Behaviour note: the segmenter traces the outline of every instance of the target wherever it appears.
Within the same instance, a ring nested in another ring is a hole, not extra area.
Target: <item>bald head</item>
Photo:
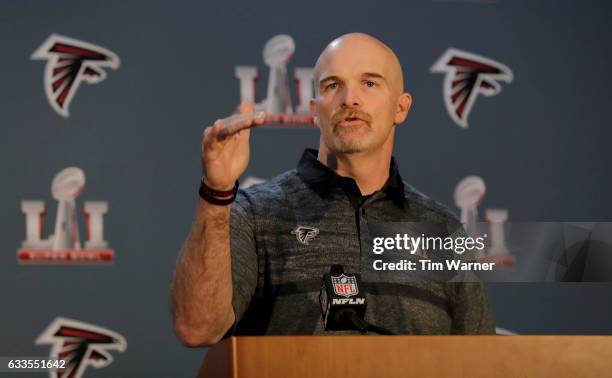
[[[362,33],[350,33],[341,36],[332,41],[322,52],[316,62],[314,72],[314,77],[315,87],[318,91],[319,82],[325,78],[325,73],[331,70],[337,69],[338,65],[355,65],[359,63],[363,63],[365,67],[380,67],[389,86],[397,93],[402,93],[404,88],[402,68],[398,58],[394,52],[385,44],[381,41],[369,35]]]
[[[319,157],[331,153],[335,156],[376,156],[385,162],[382,166],[387,166],[392,152],[395,126],[405,121],[413,99],[409,93],[404,92],[403,75],[399,60],[390,48],[376,38],[360,33],[350,33],[337,38],[326,47],[317,60],[314,71],[315,97],[310,100],[310,109],[314,123],[321,131]]]

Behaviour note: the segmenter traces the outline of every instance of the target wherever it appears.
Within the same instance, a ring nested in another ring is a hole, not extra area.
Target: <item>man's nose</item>
[[[358,88],[352,85],[346,85],[343,90],[342,105],[348,107],[353,107],[361,105],[361,100],[358,92]]]

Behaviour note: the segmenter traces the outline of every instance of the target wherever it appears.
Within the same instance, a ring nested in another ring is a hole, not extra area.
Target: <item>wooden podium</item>
[[[413,377],[612,377],[612,336],[267,336],[263,337],[231,337],[209,349],[198,376],[204,378],[246,377],[265,378],[281,378],[324,377],[345,378],[372,377],[376,378]]]

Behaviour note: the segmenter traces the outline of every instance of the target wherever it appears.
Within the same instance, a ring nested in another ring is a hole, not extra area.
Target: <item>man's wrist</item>
[[[213,190],[221,192],[224,192],[233,190],[234,186],[234,185],[227,186],[221,187],[217,185],[219,184],[211,184],[207,179],[205,174],[204,173],[201,177],[201,183],[202,183]]]
[[[215,205],[222,206],[229,205],[235,200],[239,184],[238,180],[235,181],[234,187],[228,190],[221,190],[210,187],[206,182],[204,176],[203,176],[200,183],[199,194],[202,199],[207,202]]]

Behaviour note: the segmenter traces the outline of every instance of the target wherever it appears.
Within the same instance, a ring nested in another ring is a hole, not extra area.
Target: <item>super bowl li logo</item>
[[[313,127],[312,118],[309,114],[309,101],[314,97],[313,78],[314,68],[295,67],[293,74],[293,78],[297,92],[297,105],[293,107],[290,93],[287,69],[287,64],[291,59],[295,51],[295,43],[290,35],[276,35],[265,43],[263,51],[263,61],[269,68],[266,98],[259,103],[255,103],[256,91],[256,83],[259,77],[258,67],[254,66],[236,66],[235,75],[240,84],[241,101],[252,101],[255,105],[256,111],[263,111],[267,112],[266,125],[293,125],[307,127]]]
[[[467,176],[458,183],[455,188],[454,195],[455,204],[461,211],[461,221],[468,236],[475,238],[486,235],[488,244],[486,249],[482,251],[477,260],[483,262],[494,262],[498,268],[509,268],[515,265],[515,258],[510,252],[506,244],[505,227],[508,217],[508,210],[498,208],[485,210],[485,220],[488,233],[483,234],[482,228],[478,218],[478,205],[482,203],[486,193],[486,186],[484,180],[478,176]]]
[[[103,201],[85,201],[83,205],[83,213],[86,220],[86,228],[87,238],[83,247],[81,243],[77,217],[76,198],[83,190],[85,183],[85,173],[78,167],[69,167],[59,172],[52,181],[51,190],[53,198],[57,200],[57,209],[54,233],[47,238],[43,238],[44,232],[44,219],[47,212],[45,202],[40,200],[24,200],[20,205],[26,219],[26,238],[22,244],[22,248],[17,251],[17,259],[20,264],[66,264],[85,263],[108,264],[112,262],[114,257],[114,251],[108,248],[108,243],[104,240],[103,227],[103,218],[108,210],[108,203]]]

